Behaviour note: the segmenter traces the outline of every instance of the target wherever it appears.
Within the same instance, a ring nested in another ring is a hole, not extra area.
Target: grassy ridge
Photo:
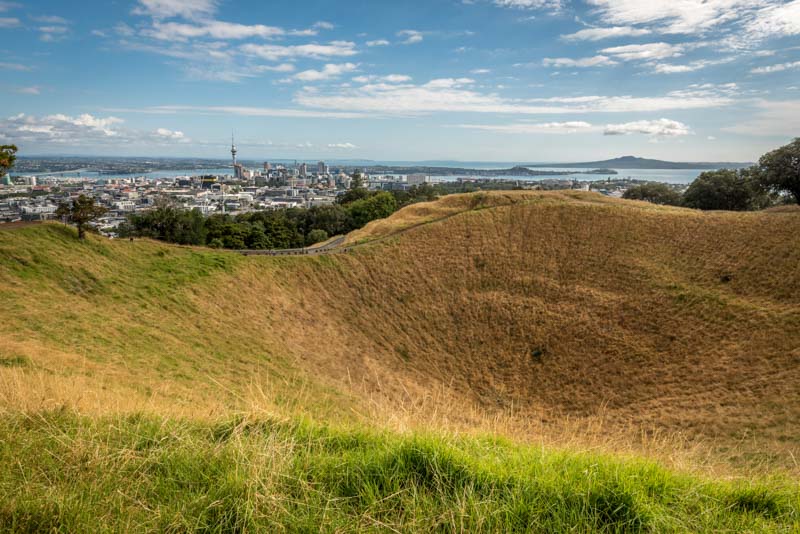
[[[242,283],[273,285],[273,274],[280,264],[259,264],[257,272],[245,273],[245,257],[206,249],[170,246],[148,240],[112,241],[91,236],[85,243],[77,243],[74,230],[53,223],[11,231],[0,231],[0,284],[4,297],[0,320],[0,410],[39,410],[67,405],[94,412],[147,410],[197,415],[252,407],[251,402],[269,401],[275,410],[286,411],[293,402],[324,416],[347,408],[346,397],[310,378],[288,358],[279,328],[273,328],[275,310],[267,298],[260,306],[240,306],[242,300],[259,300]],[[240,308],[231,313],[226,307]]]
[[[503,415],[512,408],[526,421],[603,418],[618,435],[630,434],[629,425],[736,443],[746,440],[768,455],[798,448],[800,437],[788,424],[800,416],[800,313],[800,217],[793,213],[711,214],[612,200],[590,193],[518,193],[450,196],[431,204],[415,205],[365,228],[359,239],[372,242],[345,255],[295,258],[243,257],[202,249],[180,248],[142,240],[134,242],[93,239],[79,245],[70,230],[53,224],[0,233],[0,341],[0,409],[47,409],[64,404],[95,412],[152,410],[181,415],[246,410],[263,403],[282,414],[291,404],[329,415],[369,411],[376,405],[412,404],[421,414],[432,410],[472,426],[467,416],[474,408]]]
[[[387,433],[344,430],[285,420],[234,418],[205,423],[138,415],[92,419],[61,411],[4,418],[0,423],[0,465],[8,466],[0,471],[0,530],[24,532],[206,531],[211,532],[262,531],[333,531],[606,532],[778,532],[800,527],[800,493],[795,485],[776,480],[760,483],[712,482],[676,474],[648,462],[574,453],[545,452],[538,448],[520,447],[496,438],[465,438],[425,435],[400,436]]]
[[[412,206],[349,237],[359,244],[346,254],[314,257],[247,257],[206,249],[170,246],[146,240],[76,242],[73,230],[52,223],[0,233],[0,530],[33,531],[207,530],[212,531],[340,530],[599,531],[788,531],[799,528],[797,484],[751,473],[797,473],[800,364],[800,218],[797,213],[702,213],[613,200],[590,193],[520,193],[449,196],[436,203]],[[708,482],[711,473],[762,482]],[[670,470],[636,458],[649,453]],[[598,450],[628,454],[611,458]]]

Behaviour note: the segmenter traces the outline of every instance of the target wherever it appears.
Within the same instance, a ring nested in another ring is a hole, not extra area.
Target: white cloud
[[[470,124],[457,126],[463,128],[512,134],[558,134],[597,133],[601,132],[605,135],[619,135],[642,134],[656,138],[661,137],[672,137],[688,135],[692,133],[690,128],[686,125],[677,121],[667,119],[645,120],[620,124],[609,124],[605,126],[596,125],[583,121],[553,122],[544,123],[522,122],[498,125],[478,125]]]
[[[542,63],[545,67],[566,68],[584,68],[593,67],[612,66],[618,63],[607,56],[601,55],[597,55],[595,56],[576,59],[568,58],[547,58],[543,59]]]
[[[114,28],[120,39],[118,44],[126,49],[157,54],[183,61],[179,66],[188,79],[233,82],[238,82],[270,72],[292,73],[297,69],[292,63],[298,59],[329,60],[354,56],[359,53],[354,42],[334,40],[326,43],[310,42],[290,45],[249,42],[236,46],[228,42],[256,39],[261,40],[275,40],[287,37],[302,37],[315,36],[321,31],[336,28],[331,22],[322,20],[314,23],[309,28],[291,30],[276,26],[261,24],[244,24],[217,20],[216,16],[222,1],[218,0],[139,0],[133,14],[151,17],[149,23],[139,23],[134,27],[120,23]],[[307,80],[319,79],[331,73],[330,70],[308,70],[298,75],[298,79]],[[276,65],[258,64],[266,61]]]
[[[39,27],[38,29],[40,33],[40,40],[47,42],[51,42],[63,39],[69,31],[69,28],[62,26],[45,26],[43,27]]]
[[[498,6],[503,7],[522,9],[552,9],[556,10],[560,9],[562,4],[561,0],[494,0],[494,4]]]
[[[270,39],[285,35],[287,32],[282,28],[258,24],[254,25],[245,25],[213,20],[198,24],[190,24],[174,22],[162,22],[155,20],[151,28],[143,31],[144,35],[158,40],[169,41],[179,40],[184,41],[190,38],[207,37],[215,39],[243,39],[255,37]]]
[[[468,78],[442,78],[438,79],[434,79],[426,83],[424,87],[432,89],[449,89],[471,84],[475,82],[475,80]]]
[[[248,44],[242,45],[240,49],[246,54],[250,55],[271,61],[276,61],[288,58],[306,58],[321,59],[335,57],[347,57],[359,54],[355,48],[355,43],[346,41],[333,41],[327,44],[279,45],[266,45]]]
[[[305,119],[343,119],[364,118],[368,115],[355,112],[345,112],[321,110],[289,109],[240,106],[198,106],[165,105],[140,108],[109,108],[104,111],[114,113],[127,113],[157,115],[174,115],[178,114],[195,115],[232,115],[244,117],[276,117]]]
[[[65,18],[58,16],[36,16],[31,19],[39,23],[50,24],[66,25],[70,23]]]
[[[481,68],[477,69],[474,69],[470,71],[471,74],[476,75],[488,74],[492,72],[491,69]]]
[[[648,60],[656,60],[680,56],[684,50],[683,45],[674,45],[662,42],[657,43],[637,44],[626,45],[607,48],[601,50],[602,53],[611,55],[618,59],[625,61]]]
[[[203,64],[205,66],[213,62],[213,68],[209,66],[209,70],[224,68],[229,69],[233,58],[233,53],[225,43],[215,42],[197,42],[186,45],[179,43],[174,43],[169,45],[160,43],[145,43],[123,39],[119,44],[127,49],[152,53]]]
[[[728,57],[715,60],[698,60],[685,64],[673,64],[657,63],[651,65],[654,72],[662,74],[668,74],[692,72],[704,69],[710,66],[718,65],[728,63],[734,60],[736,57]]]
[[[123,37],[130,37],[134,36],[136,32],[133,28],[128,25],[124,23],[120,23],[114,26],[114,31],[118,34]]]
[[[32,70],[32,67],[25,65],[16,63],[12,63],[0,62],[0,70],[26,71]]]
[[[0,122],[7,137],[25,140],[32,140],[69,143],[75,140],[83,139],[88,140],[114,137],[119,135],[116,125],[123,123],[122,119],[111,117],[101,118],[86,114],[75,117],[59,114],[40,117],[26,115],[22,113]]]
[[[400,83],[407,82],[411,81],[412,77],[405,75],[391,74],[386,76],[381,79],[389,83]]]
[[[325,93],[302,90],[295,95],[295,102],[303,106],[329,111],[342,111],[388,115],[417,115],[441,112],[455,112],[523,114],[627,113],[648,112],[682,109],[703,109],[727,106],[735,103],[736,86],[691,86],[685,90],[672,92],[663,96],[647,97],[619,96],[588,96],[527,99],[511,99],[502,97],[494,93],[481,93],[469,87],[471,79],[440,79],[421,85],[405,85],[371,84],[356,88],[345,88]]]
[[[603,133],[608,136],[619,135],[642,134],[649,135],[655,137],[671,137],[684,136],[692,134],[691,129],[683,123],[665,118],[657,120],[644,120],[618,124],[610,124],[606,126]]]
[[[604,22],[617,25],[653,25],[659,32],[679,34],[693,34],[702,32],[731,21],[744,19],[769,2],[771,0],[586,0],[589,4],[597,7],[599,16]]]
[[[759,136],[770,136],[790,138],[796,137],[800,131],[800,100],[778,101],[770,101],[762,100],[756,103],[756,114],[752,119],[744,121],[734,126],[723,128],[723,130],[735,133]]]
[[[139,0],[137,7],[134,8],[133,13],[137,15],[147,15],[161,19],[176,17],[180,17],[191,19],[208,17],[214,14],[217,9],[217,4],[216,0]]]
[[[398,74],[391,74],[383,76],[371,75],[363,75],[352,78],[354,82],[364,84],[374,82],[399,83],[404,83],[413,80],[410,76]]]
[[[185,136],[183,132],[179,131],[175,131],[164,128],[157,128],[154,133],[155,137],[160,138],[165,140],[183,142],[190,142],[190,140]]]
[[[387,40],[383,39],[380,39],[376,40],[367,41],[366,46],[370,47],[387,46],[391,43]]]
[[[773,65],[755,68],[751,70],[751,73],[756,74],[766,74],[794,69],[800,69],[800,61],[794,61],[796,62],[791,62]]]
[[[293,78],[300,81],[312,82],[313,81],[320,81],[338,77],[345,73],[351,72],[357,69],[357,65],[352,63],[346,63],[342,64],[326,64],[322,70],[307,70],[296,74]]]
[[[465,124],[456,126],[461,128],[512,134],[566,134],[595,131],[599,129],[588,122],[578,121],[569,121],[567,122],[531,123],[525,122],[497,125],[485,125]]]
[[[415,30],[404,30],[397,32],[397,36],[404,39],[400,44],[415,44],[423,41],[424,37],[423,33],[419,31]]]
[[[341,143],[329,144],[326,146],[330,149],[347,150],[357,149],[358,147],[352,143],[346,142],[347,143]]]
[[[124,121],[116,117],[98,117],[88,114],[73,116],[58,114],[43,116],[19,114],[0,121],[0,131],[3,137],[17,142],[42,146],[78,146],[95,147],[101,145],[120,146],[134,144],[148,145],[181,142],[191,142],[182,132],[161,128],[151,132],[144,132],[127,129],[121,126]]]
[[[7,17],[0,17],[0,28],[12,28],[17,27],[21,25],[19,18]]]
[[[0,12],[4,12],[9,11],[15,9],[21,8],[23,6],[20,4],[15,2],[1,1],[0,2]]]
[[[36,86],[31,86],[27,87],[22,87],[17,89],[17,92],[21,94],[32,95],[38,95],[42,92],[41,91],[40,87]]]
[[[261,65],[254,68],[255,72],[279,72],[283,73],[292,72],[296,69],[295,65],[290,63],[284,63],[276,65]]]
[[[185,65],[182,69],[187,78],[191,80],[198,80],[218,82],[222,82],[239,83],[246,79],[256,77],[259,72],[263,72],[264,67],[257,67],[253,69],[244,69],[233,66],[225,65],[217,65],[212,68],[202,65]]]
[[[758,12],[757,16],[747,25],[747,32],[757,38],[762,38],[772,36],[792,36],[800,34],[800,0],[795,0],[787,3],[776,4],[769,6]]]
[[[649,29],[636,28],[629,26],[615,26],[611,27],[587,28],[571,34],[561,36],[562,39],[569,41],[596,41],[604,39],[620,37],[633,37],[647,35],[651,33]]]

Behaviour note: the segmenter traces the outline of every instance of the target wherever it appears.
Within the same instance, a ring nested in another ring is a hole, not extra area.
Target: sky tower
[[[234,137],[232,132],[232,138],[231,153],[233,162],[233,166],[235,167],[237,163],[236,159],[237,151],[236,146],[234,142]]]

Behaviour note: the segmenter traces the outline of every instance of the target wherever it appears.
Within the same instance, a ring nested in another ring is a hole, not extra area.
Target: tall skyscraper
[[[233,132],[232,134],[232,139],[231,152],[233,163],[234,169],[236,166],[237,162],[236,158],[237,154],[237,149],[234,140]]]

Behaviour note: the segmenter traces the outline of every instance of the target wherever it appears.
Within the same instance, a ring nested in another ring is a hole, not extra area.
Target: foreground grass
[[[138,415],[89,419],[60,410],[34,415],[6,415],[0,425],[0,530],[21,532],[184,531],[240,532],[245,531],[400,531],[679,532],[790,531],[800,527],[800,492],[795,485],[775,480],[756,483],[712,482],[671,472],[649,462],[566,452],[549,452],[491,438],[391,434],[330,428],[307,422],[237,417],[210,423]]]

